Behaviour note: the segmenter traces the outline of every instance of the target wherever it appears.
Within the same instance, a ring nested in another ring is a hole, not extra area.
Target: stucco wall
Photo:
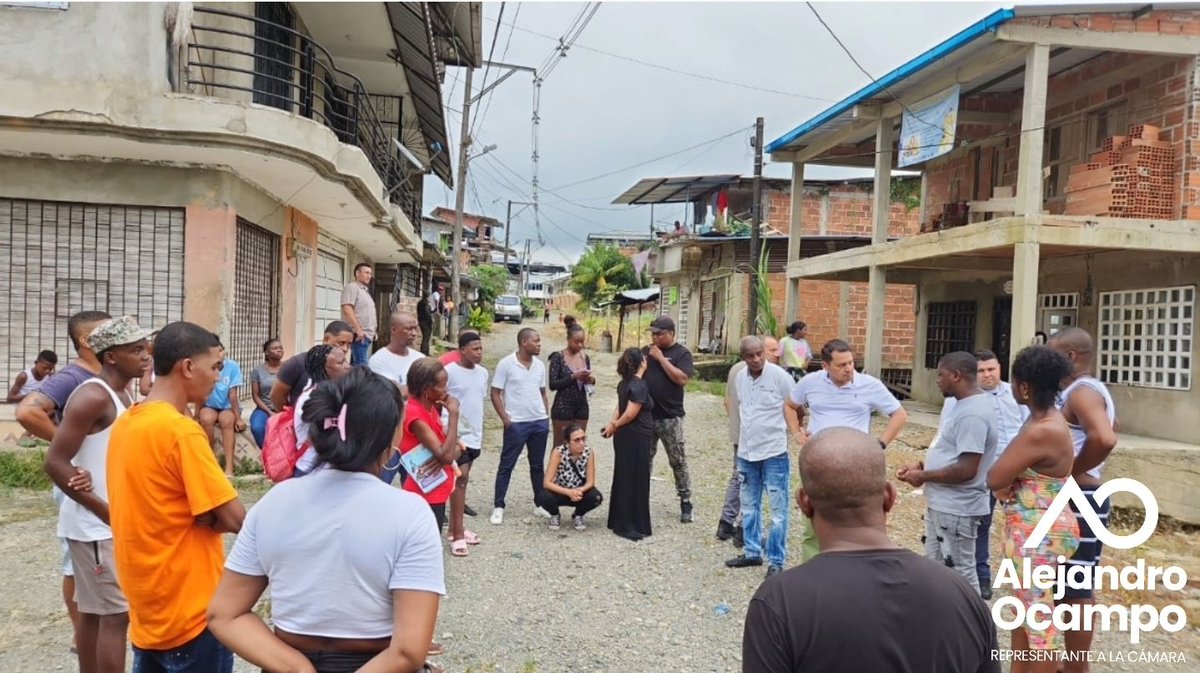
[[[74,85],[84,83],[101,99],[116,91],[135,91],[141,94],[168,91],[169,85],[167,75],[167,35],[162,23],[166,3],[101,3],[71,2],[67,10],[48,10],[0,6],[0,82],[21,82],[22,86],[51,91],[66,84]]]

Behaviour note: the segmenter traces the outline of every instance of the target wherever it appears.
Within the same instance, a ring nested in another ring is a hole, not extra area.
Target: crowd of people
[[[581,325],[565,317],[566,347],[541,360],[541,334],[526,326],[492,374],[483,365],[483,337],[461,329],[454,349],[435,359],[414,346],[427,335],[421,314],[392,313],[386,346],[370,351],[377,334],[370,294],[346,287],[343,319],[329,323],[320,344],[286,359],[281,341],[270,338],[249,378],[253,405],[248,426],[261,447],[286,425],[294,438],[294,469],[247,514],[230,482],[236,434],[246,429],[239,404],[240,369],[210,330],[187,322],[172,323],[152,334],[133,319],[89,311],[70,317],[67,330],[78,357],[51,377],[58,356],[44,351],[20,383],[17,419],[32,434],[51,441],[45,464],[60,504],[58,534],[63,546],[63,597],[72,616],[81,671],[124,671],[127,631],[137,671],[230,671],[233,652],[268,671],[420,670],[445,649],[431,639],[445,582],[441,537],[447,529],[451,557],[466,556],[482,537],[465,526],[470,468],[485,449],[484,421],[487,400],[503,425],[490,522],[503,526],[512,473],[524,452],[530,475],[529,506],[557,532],[566,506],[575,530],[587,529],[586,516],[607,501],[610,532],[635,543],[651,535],[650,474],[659,443],[668,455],[682,524],[695,520],[685,441],[685,390],[696,369],[669,316],[653,320],[649,346],[624,350],[618,361],[617,404],[599,434],[613,442],[611,483],[606,498],[597,481],[599,456],[587,443],[596,379]],[[804,323],[797,321],[783,338],[744,336],[725,388],[733,460],[715,535],[742,549],[726,567],[766,567],[766,581],[749,604],[743,654],[745,671],[884,670],[899,652],[913,671],[992,671],[996,634],[984,601],[991,598],[989,544],[994,507],[1001,504],[1004,557],[1052,565],[1061,554],[1077,565],[1095,565],[1102,551],[1082,518],[1064,511],[1041,546],[1022,546],[1069,476],[1074,478],[1104,520],[1109,503],[1094,501],[1104,460],[1117,441],[1115,407],[1103,384],[1091,377],[1092,337],[1073,327],[1017,354],[1010,383],[1000,380],[1000,360],[990,351],[948,353],[938,363],[937,385],[946,398],[937,435],[922,462],[904,466],[893,477],[925,492],[924,559],[892,543],[885,524],[898,492],[886,473],[884,453],[908,421],[904,407],[878,378],[856,371],[853,348],[835,338],[813,353]],[[1053,629],[1014,631],[1013,649],[1090,648],[1090,629],[1057,634]],[[794,500],[805,520],[798,567],[787,570],[794,450],[799,483]],[[268,587],[272,597],[272,630],[253,610]],[[1026,606],[1050,604],[1049,593],[1032,588],[1016,592]],[[920,623],[894,618],[917,602],[927,608]],[[1091,602],[1091,592],[1068,588],[1066,602]],[[868,629],[871,640],[820,636]],[[239,534],[227,560],[221,542],[222,533]],[[869,434],[875,412],[888,419],[876,436]],[[371,269],[357,268],[355,283],[366,287]],[[224,472],[212,447],[220,429]],[[947,647],[927,646],[931,627]],[[1013,670],[1043,670],[1044,662],[1019,664]],[[404,512],[380,521],[378,511]]]

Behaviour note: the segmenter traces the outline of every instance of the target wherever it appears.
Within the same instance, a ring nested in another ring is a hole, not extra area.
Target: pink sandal
[[[451,552],[452,556],[461,557],[465,557],[469,555],[466,540],[457,540],[455,541],[451,541]]]
[[[475,533],[469,530],[464,529],[464,535],[463,539],[467,544],[472,545],[479,545],[481,542],[481,538]]]

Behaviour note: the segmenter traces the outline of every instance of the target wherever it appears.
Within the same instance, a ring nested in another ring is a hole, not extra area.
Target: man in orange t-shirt
[[[134,673],[231,673],[233,655],[207,631],[206,612],[221,575],[225,555],[221,534],[239,532],[246,510],[216,461],[202,427],[186,413],[188,403],[202,404],[217,382],[223,364],[216,335],[187,321],[166,325],[155,339],[154,359],[155,383],[145,401],[131,408],[113,424],[107,467],[111,522],[117,578],[129,604]]]

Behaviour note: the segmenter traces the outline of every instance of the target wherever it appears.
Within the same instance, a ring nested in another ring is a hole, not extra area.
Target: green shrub
[[[486,310],[480,307],[472,308],[468,317],[467,326],[477,331],[481,334],[487,334],[492,331],[493,321],[493,314],[490,309]]]
[[[0,451],[0,484],[10,487],[43,490],[49,490],[51,486],[51,481],[44,471],[46,451],[40,450]]]

